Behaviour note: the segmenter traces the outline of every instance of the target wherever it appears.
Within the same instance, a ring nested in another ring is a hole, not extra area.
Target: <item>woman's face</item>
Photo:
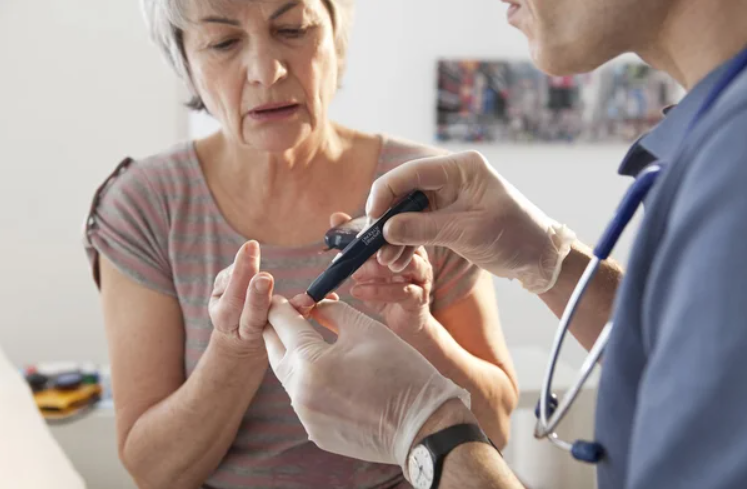
[[[184,31],[184,47],[195,87],[211,115],[218,119],[227,135],[241,143],[262,151],[281,152],[297,147],[323,126],[327,119],[327,109],[337,89],[339,63],[335,45],[331,16],[321,0],[236,0],[227,2],[219,11],[208,5],[212,2],[193,1],[190,16],[195,24]]]

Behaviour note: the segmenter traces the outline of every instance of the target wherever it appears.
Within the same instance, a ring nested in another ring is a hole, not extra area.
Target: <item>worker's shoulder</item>
[[[681,181],[676,193],[672,218],[677,221],[679,217],[687,216],[688,225],[695,225],[693,218],[709,216],[713,218],[728,213],[737,213],[744,216],[747,212],[747,194],[744,190],[744,185],[747,180],[747,74],[743,73],[726,90],[686,141],[677,165],[684,164],[681,170]],[[718,220],[724,223],[728,220]]]
[[[690,140],[700,139],[706,141],[723,136],[732,137],[736,134],[741,134],[743,140],[747,135],[747,127],[743,124],[747,116],[747,70],[744,70],[726,87],[705,115],[702,122],[698,124],[699,130],[695,131],[695,137]]]
[[[735,177],[738,175],[747,176],[747,71],[743,71],[724,91],[696,128],[686,142],[682,157],[689,162],[688,173],[711,179]]]

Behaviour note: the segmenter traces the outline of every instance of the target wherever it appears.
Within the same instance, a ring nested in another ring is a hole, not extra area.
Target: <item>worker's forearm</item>
[[[622,268],[612,260],[602,262],[596,275],[589,286],[580,303],[569,330],[585,349],[590,350],[605,325],[610,319],[616,291],[623,275]],[[558,280],[553,289],[539,296],[557,316],[561,317],[575,287],[582,275],[592,256],[592,251],[585,245],[577,241],[573,246],[569,255],[565,258]]]
[[[193,373],[181,387],[170,396],[150,409],[139,418],[127,435],[122,448],[122,458],[128,469],[142,488],[162,488],[166,487],[199,488],[218,466],[234,439],[244,414],[261,383],[268,366],[267,357],[249,358],[236,354],[223,338],[214,333],[206,350]]]
[[[426,328],[415,338],[405,339],[435,366],[440,373],[471,393],[472,410],[483,428],[491,439],[497,446],[502,447],[507,443],[510,429],[510,417],[518,402],[518,389],[507,373],[498,366],[476,357],[464,349],[435,318],[432,318]]]
[[[463,444],[454,449],[445,459],[439,489],[525,489],[508,467],[499,452],[485,443],[474,442]],[[454,425],[475,422],[474,418],[460,401],[453,400],[444,404],[423,426],[415,439],[414,446],[427,436]]]

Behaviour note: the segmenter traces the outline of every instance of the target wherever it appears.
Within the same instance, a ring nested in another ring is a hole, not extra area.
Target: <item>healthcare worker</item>
[[[594,441],[565,445],[551,437],[552,402],[545,398],[536,434],[573,450],[574,457],[598,463],[599,488],[747,488],[747,380],[747,69],[747,0],[510,0],[509,21],[528,36],[534,61],[543,70],[557,75],[587,72],[625,52],[633,52],[679,81],[689,92],[659,126],[636,142],[625,158],[619,172],[636,178],[633,190],[595,251],[601,264],[595,275],[583,273],[595,260],[589,248],[574,239],[573,233],[533,205],[495,170],[502,162],[491,162],[472,152],[410,162],[381,177],[373,186],[367,211],[373,219],[414,188],[425,190],[431,202],[430,213],[397,215],[384,229],[388,242],[399,245],[441,244],[497,275],[517,280],[567,323],[566,305],[577,303],[576,283],[588,283],[569,331],[597,357],[603,352]],[[276,297],[265,336],[272,367],[284,385],[312,440],[324,449],[358,458],[399,464],[415,488],[521,487],[497,453],[486,441],[465,406],[461,390],[438,373],[428,362],[382,326],[341,303],[323,302],[313,314],[340,334],[337,344],[327,346],[286,300]],[[606,257],[628,215],[645,199],[646,212],[625,273]],[[407,260],[393,260],[412,249],[392,246],[381,250],[378,260],[400,266]]]

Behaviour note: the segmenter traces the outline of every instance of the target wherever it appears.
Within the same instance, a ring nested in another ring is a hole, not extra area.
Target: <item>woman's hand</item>
[[[267,356],[262,333],[267,324],[267,320],[274,284],[273,277],[267,273],[259,273],[260,263],[260,247],[256,241],[249,241],[240,248],[233,263],[217,275],[209,303],[209,314],[214,327],[213,338],[224,343],[234,353],[248,357]]]
[[[394,273],[389,267],[380,264],[374,256],[351,276],[355,283],[351,290],[352,296],[362,301],[370,308],[384,317],[386,325],[399,336],[409,342],[417,337],[428,324],[432,317],[430,311],[430,295],[433,285],[434,273],[425,248],[418,247],[404,268]],[[342,213],[332,214],[331,223],[333,227],[350,220],[350,216]]]

